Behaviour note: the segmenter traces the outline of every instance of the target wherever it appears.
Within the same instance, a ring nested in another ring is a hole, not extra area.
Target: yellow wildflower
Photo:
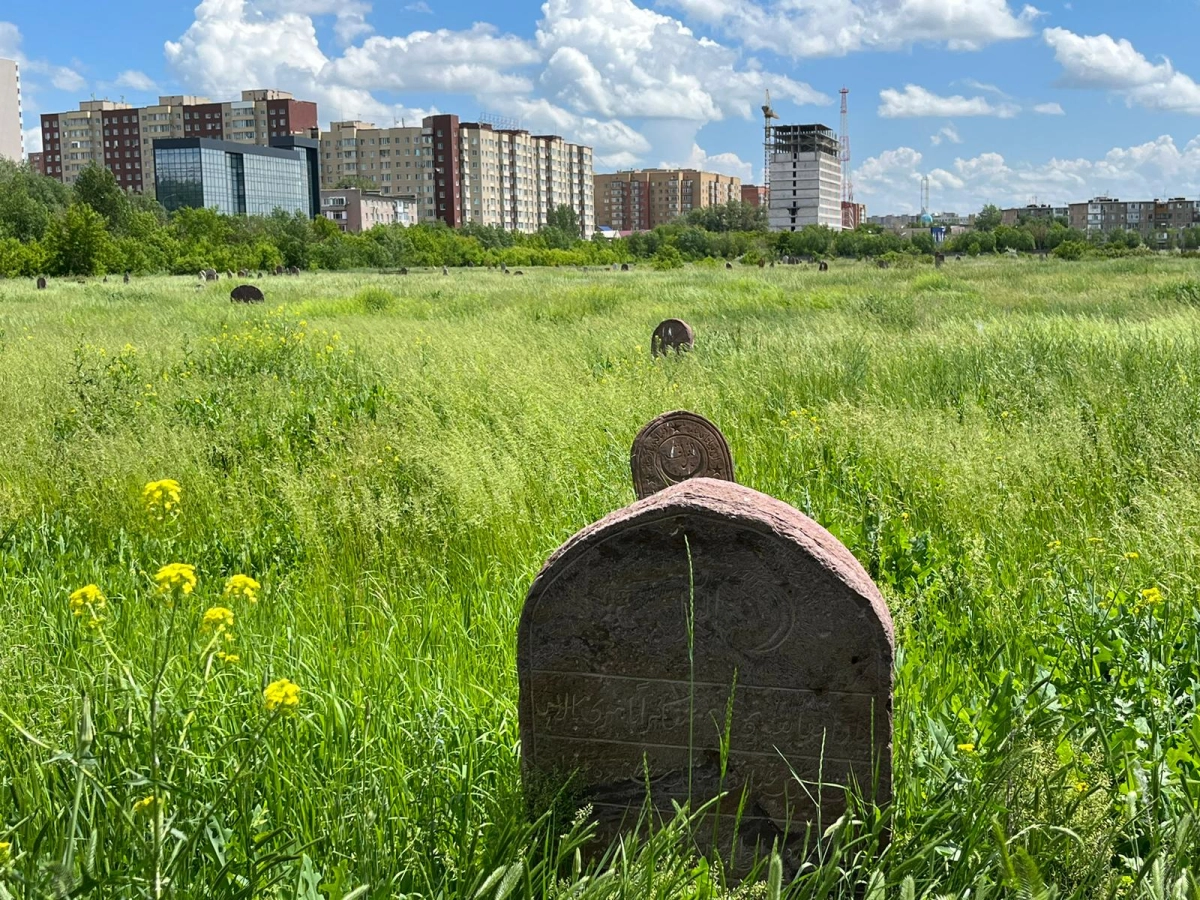
[[[1151,587],[1140,591],[1140,595],[1143,603],[1151,606],[1159,604],[1163,601],[1163,596],[1160,589],[1156,587]]]
[[[143,489],[143,500],[148,513],[161,518],[179,511],[181,500],[181,487],[178,481],[170,479],[149,482]]]
[[[1047,550],[1053,552],[1059,550],[1062,546],[1062,542],[1059,540],[1053,540],[1047,544]]]
[[[256,603],[261,586],[256,580],[249,576],[241,574],[235,574],[227,580],[224,590],[224,596],[228,597],[241,596],[251,603]]]
[[[197,582],[194,565],[179,563],[173,563],[161,567],[154,577],[162,593],[168,593],[176,589],[180,590],[183,594],[190,594],[195,589]]]
[[[1089,787],[1088,783],[1085,781],[1076,781],[1073,786],[1076,792],[1081,794],[1086,793]]]
[[[1089,544],[1096,545],[1102,543],[1102,539],[1097,537],[1090,537],[1087,539]]]
[[[1136,560],[1140,558],[1140,554],[1136,551],[1132,551],[1125,554],[1125,558],[1128,560]]]
[[[237,654],[225,653],[224,651],[220,651],[215,656],[224,663],[234,664],[240,661],[240,656]]]
[[[106,607],[106,599],[96,584],[89,584],[71,593],[69,599],[71,611],[76,618],[81,618],[86,612],[93,618],[97,618],[97,613]]]
[[[132,811],[135,816],[149,816],[154,814],[163,804],[163,800],[152,793],[136,801],[133,805]]]
[[[12,853],[12,847],[11,842],[3,841],[0,844],[0,866],[4,866],[11,861]]]
[[[267,711],[284,710],[293,710],[299,706],[300,690],[296,684],[287,679],[279,679],[268,685],[264,691],[264,700]]]
[[[961,752],[967,754],[973,754],[976,749],[976,745],[973,743],[962,743],[957,745],[957,749]]]
[[[232,611],[224,607],[212,607],[205,612],[203,617],[202,626],[205,630],[215,630],[219,632],[223,632],[233,627],[234,619],[234,615]]]

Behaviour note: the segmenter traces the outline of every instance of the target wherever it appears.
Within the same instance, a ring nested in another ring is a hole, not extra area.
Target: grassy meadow
[[[397,276],[312,274],[263,280],[266,305],[230,305],[228,282],[199,287],[188,278],[0,284],[0,898],[18,897],[555,898],[725,897],[1200,898],[1200,262],[1139,258],[1075,263],[1003,258],[880,270],[867,265],[650,271],[529,270],[522,279],[476,269]],[[794,880],[766,861],[763,880],[740,887],[694,851],[683,819],[598,861],[587,849],[587,817],[527,816],[520,780],[514,631],[526,589],[548,555],[577,530],[634,499],[627,458],[634,433],[656,414],[679,407],[707,415],[731,441],[739,482],[792,503],[840,537],[881,586],[897,626],[894,804],[886,811],[866,810],[813,837],[813,860]],[[648,337],[664,317],[683,317],[697,332],[695,353],[652,362]],[[169,490],[146,499],[143,486],[166,478],[181,485],[177,506]],[[241,573],[262,586],[224,594],[227,579]],[[167,563],[194,565],[195,585],[179,570],[154,578]]]

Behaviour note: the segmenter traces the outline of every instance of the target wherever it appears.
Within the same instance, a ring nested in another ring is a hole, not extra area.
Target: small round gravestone
[[[242,284],[231,291],[230,298],[232,302],[253,303],[264,302],[265,298],[262,292],[258,287],[248,284]]]
[[[732,456],[728,443],[718,428],[702,416],[687,411],[679,410],[660,415],[643,427],[634,440],[631,450],[631,467],[635,493],[640,500],[670,486],[693,478],[704,477],[727,481],[735,481]]]
[[[47,280],[43,277],[38,277],[36,284],[38,290],[44,290],[47,286]]]
[[[693,350],[694,345],[694,332],[688,324],[679,319],[667,319],[660,323],[653,332],[651,340],[652,357],[665,356],[669,351],[682,352]]]
[[[828,262],[822,261],[819,263],[818,270],[821,272],[825,272],[829,270]]]

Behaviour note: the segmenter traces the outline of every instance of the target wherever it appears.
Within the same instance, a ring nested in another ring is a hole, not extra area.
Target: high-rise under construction
[[[841,148],[835,132],[822,124],[804,125],[775,125],[770,128],[766,155],[769,166],[769,199],[768,222],[772,231],[795,231],[807,225],[824,225],[839,232],[842,228],[842,188]]]

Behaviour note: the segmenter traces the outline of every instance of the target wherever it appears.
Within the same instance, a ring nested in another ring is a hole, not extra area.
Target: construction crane
[[[764,154],[763,185],[765,198],[764,203],[769,209],[770,193],[770,169],[772,138],[772,120],[779,118],[771,106],[769,90],[765,94],[766,101],[762,107],[764,119]]]

